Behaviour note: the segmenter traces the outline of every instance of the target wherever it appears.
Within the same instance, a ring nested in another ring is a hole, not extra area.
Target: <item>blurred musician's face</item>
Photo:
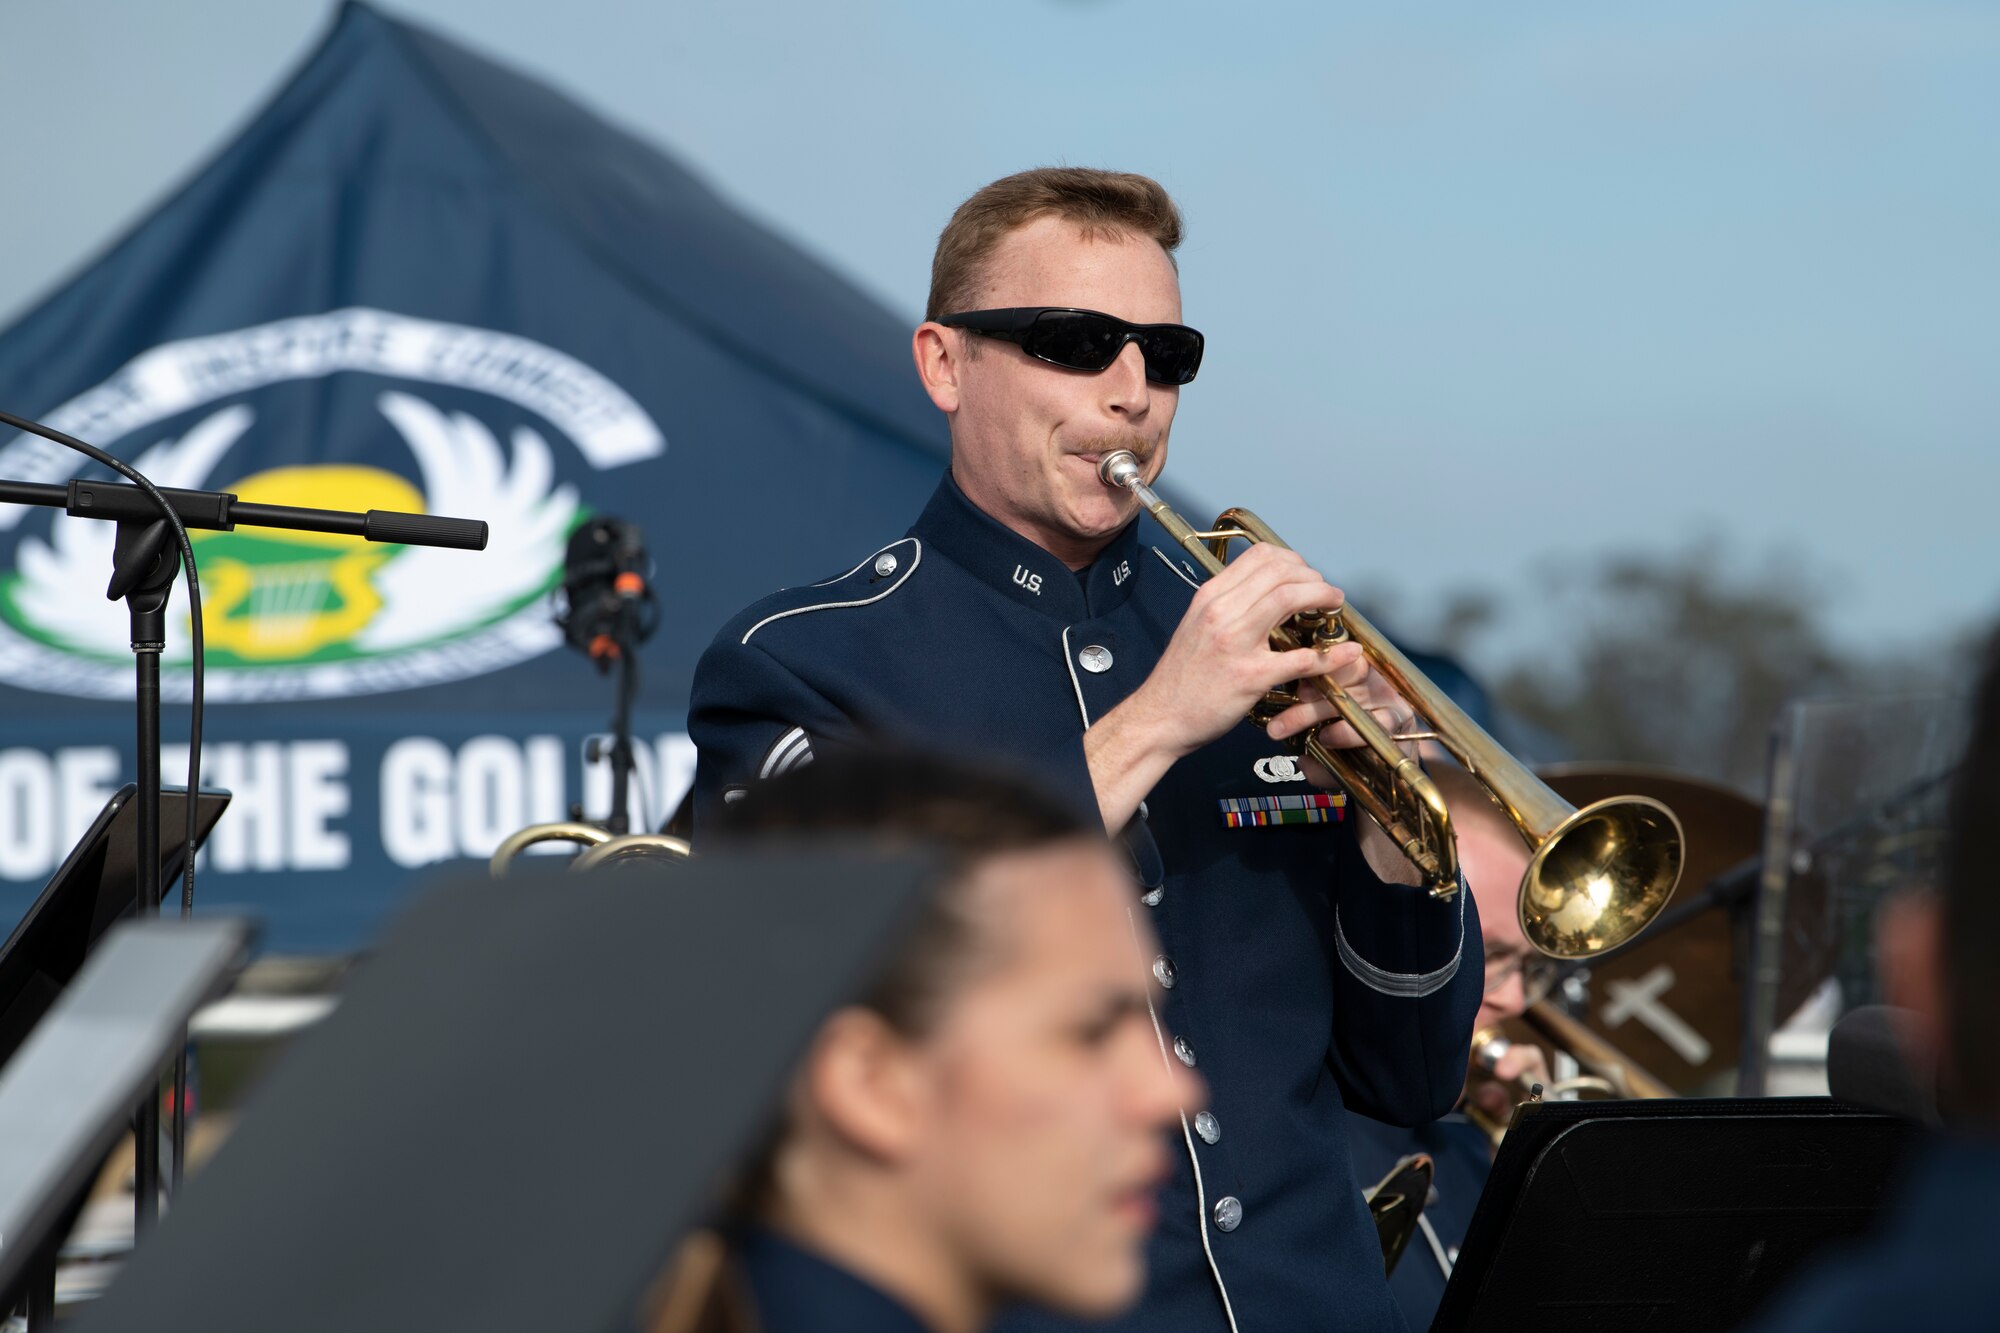
[[[1102,845],[1080,844],[993,859],[978,873],[973,900],[1000,947],[995,965],[956,995],[937,1029],[909,1051],[917,1115],[904,1168],[917,1205],[955,1248],[958,1258],[996,1301],[1022,1299],[1074,1314],[1109,1315],[1138,1298],[1144,1281],[1143,1246],[1157,1219],[1157,1195],[1171,1168],[1165,1129],[1178,1123],[1181,1105],[1201,1096],[1192,1076],[1165,1060],[1147,1008],[1147,973],[1128,912],[1129,879]]]
[[[1149,482],[1162,468],[1180,388],[1147,380],[1138,344],[1127,344],[1111,367],[1098,373],[1066,369],[1035,359],[1013,344],[926,322],[914,335],[918,369],[935,404],[951,417],[953,476],[975,506],[1077,569],[1088,563],[1137,511],[1131,494],[1105,486],[1097,475],[1097,460],[1112,449],[1129,448],[1142,459]],[[1168,255],[1155,241],[1127,233],[1091,238],[1069,221],[1045,216],[1014,230],[995,248],[970,309],[1055,306],[1096,310],[1136,323],[1176,323],[1182,320],[1178,276]]]
[[[971,1328],[1002,1306],[1023,1301],[1081,1317],[1114,1314],[1139,1298],[1145,1277],[1143,1249],[1157,1217],[1157,1195],[1171,1168],[1166,1131],[1203,1092],[1194,1076],[1164,1057],[1148,1009],[1148,929],[1128,915],[1129,879],[1103,843],[1080,840],[985,861],[961,891],[976,936],[971,960],[921,1035],[903,1035],[866,1009],[845,1009],[830,1019],[806,1068],[807,1113],[798,1131],[799,1150],[779,1156],[777,1221],[896,1295],[939,1328]]]
[[[1522,1014],[1532,998],[1526,984],[1528,969],[1541,965],[1543,956],[1531,946],[1520,928],[1516,906],[1517,886],[1527,858],[1508,858],[1519,867],[1511,881],[1490,872],[1482,877],[1475,853],[1470,854],[1462,840],[1460,855],[1480,913],[1488,986],[1475,1022],[1475,1029],[1497,1025],[1501,1020]]]

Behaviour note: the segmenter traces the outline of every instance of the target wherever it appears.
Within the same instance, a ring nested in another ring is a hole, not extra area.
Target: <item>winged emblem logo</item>
[[[212,412],[178,436],[150,445],[133,464],[162,487],[232,489],[247,500],[342,509],[418,509],[487,519],[494,538],[482,554],[361,543],[351,539],[261,530],[191,533],[202,577],[211,697],[245,697],[246,672],[265,677],[254,698],[355,692],[353,665],[458,641],[526,609],[545,620],[539,602],[560,573],[566,536],[584,514],[575,486],[556,483],[553,450],[539,430],[517,425],[504,448],[492,429],[470,412],[444,410],[414,393],[387,390],[374,404],[415,460],[415,483],[381,469],[334,465],[280,468],[215,486],[218,463],[257,424],[254,410],[241,402]],[[16,549],[17,574],[0,585],[0,620],[49,648],[103,662],[129,663],[126,617],[102,599],[115,535],[111,524],[53,522],[48,539],[24,535]],[[170,629],[165,663],[187,663],[189,643],[185,614]],[[288,669],[297,688],[272,687]],[[432,683],[398,675],[398,684]]]

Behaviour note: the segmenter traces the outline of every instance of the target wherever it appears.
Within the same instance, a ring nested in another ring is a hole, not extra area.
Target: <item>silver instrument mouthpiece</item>
[[[1134,453],[1130,450],[1120,449],[1106,455],[1100,460],[1099,472],[1101,480],[1108,486],[1127,488],[1143,481],[1143,471]]]

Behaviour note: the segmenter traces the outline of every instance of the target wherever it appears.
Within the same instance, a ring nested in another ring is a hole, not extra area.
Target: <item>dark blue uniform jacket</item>
[[[911,1311],[874,1285],[772,1231],[754,1227],[735,1239],[732,1250],[755,1309],[759,1333],[930,1333]]]
[[[1167,1333],[1236,1329],[1275,1333],[1401,1328],[1348,1151],[1344,1111],[1349,1105],[1390,1123],[1419,1124],[1449,1112],[1460,1091],[1483,972],[1476,909],[1464,891],[1445,904],[1368,871],[1348,822],[1228,828],[1223,802],[1310,794],[1275,742],[1244,724],[1174,766],[1123,835],[1135,865],[1134,911],[1146,914],[1161,943],[1157,1013],[1164,1057],[1193,1065],[1209,1084],[1209,1105],[1186,1110],[1178,1172],[1164,1196],[1145,1302],[1121,1327]],[[969,754],[1023,768],[1094,816],[1097,804],[1084,757],[1082,733],[1145,680],[1194,596],[1195,578],[1149,521],[1129,527],[1080,575],[976,509],[947,476],[909,534],[824,583],[786,590],[748,609],[723,629],[697,668],[689,727],[699,750],[695,836],[734,790],[808,761],[814,752],[869,737]]]

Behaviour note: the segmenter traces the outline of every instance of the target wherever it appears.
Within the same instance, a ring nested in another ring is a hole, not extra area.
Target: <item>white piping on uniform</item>
[[[1420,1213],[1417,1220],[1433,1253],[1434,1257],[1444,1276],[1449,1280],[1454,1266],[1441,1243],[1428,1216]]]
[[[1230,1333],[1239,1333],[1233,1312],[1233,1308],[1213,1253],[1210,1234],[1210,1226],[1200,1163],[1186,1111],[1181,1107],[1179,1114],[1197,1191],[1197,1218],[1203,1249],[1219,1294],[1223,1302]],[[1150,991],[1147,997],[1147,1007],[1168,1077],[1173,1078],[1173,1065]],[[1138,941],[1136,916],[1128,906],[1128,920],[1132,925],[1135,945]]]
[[[1421,998],[1442,989],[1453,977],[1459,968],[1463,956],[1465,899],[1470,895],[1461,873],[1460,886],[1457,894],[1459,905],[1459,939],[1451,959],[1441,967],[1428,973],[1399,973],[1380,968],[1361,957],[1347,938],[1336,906],[1336,942],[1341,959],[1352,975],[1377,992],[1397,998]]]
[[[774,768],[770,776],[775,777],[788,773],[811,762],[814,756],[809,737],[802,737],[799,743],[789,749]]]
[[[802,742],[809,751],[810,743],[803,726],[797,726],[786,732],[775,741],[767,753],[758,775],[760,780],[769,778],[785,770],[792,749]]]
[[[1199,1158],[1185,1108],[1180,1110],[1181,1125],[1197,1191],[1197,1221],[1203,1248],[1215,1285],[1223,1303],[1230,1333],[1239,1333],[1226,1287],[1212,1251],[1209,1221]],[[1081,690],[1069,644],[1069,630],[1066,626],[1062,635],[1064,655],[1083,722],[1086,729],[1092,724]],[[1164,1065],[1172,1078],[1171,1058],[1150,992],[1147,998],[1148,1013],[1153,1025]],[[1137,917],[1128,906],[1128,920],[1132,925],[1135,945],[1138,941]]]
[[[1190,586],[1199,590],[1201,584],[1194,579],[1183,567],[1177,564],[1156,546],[1149,548],[1168,568]]]
[[[900,577],[880,592],[868,598],[846,601],[825,603],[796,608],[771,615],[753,625],[743,636],[740,642],[746,645],[757,631],[770,623],[793,616],[819,610],[850,608],[871,604],[884,598],[904,584],[920,563],[922,555],[921,540],[914,537],[903,539],[912,543],[915,551],[909,564]],[[859,565],[842,578],[849,577],[863,566]],[[885,547],[884,551],[892,549],[898,542]],[[812,586],[831,586],[826,583]]]
[[[826,587],[843,581],[847,578],[858,572],[890,548],[884,547],[869,556],[845,573],[828,580],[808,585],[812,587]],[[891,543],[890,547],[899,544],[902,539],[897,542]]]
[[[1069,641],[1069,628],[1065,627],[1062,634],[1063,653],[1085,730],[1088,730],[1092,723],[1080,687],[1080,682],[1076,674],[1074,658],[1071,653]]]

